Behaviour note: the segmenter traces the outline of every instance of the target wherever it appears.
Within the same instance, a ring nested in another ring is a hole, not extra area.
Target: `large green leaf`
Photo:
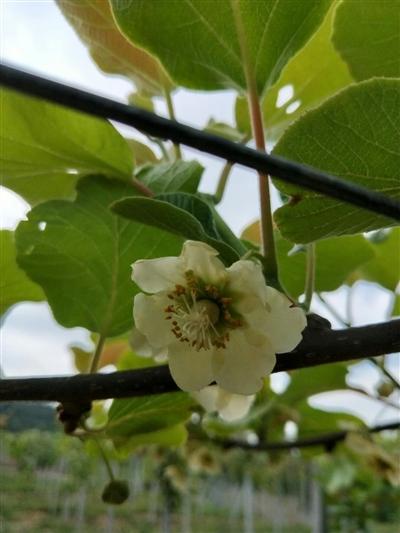
[[[291,373],[291,380],[287,388],[279,398],[282,402],[292,406],[309,398],[310,396],[329,391],[346,389],[346,383],[347,365],[340,363],[324,365],[298,370]]]
[[[113,126],[105,120],[91,117],[38,99],[32,98],[7,90],[1,90],[1,103],[2,125],[0,133],[1,144],[0,161],[2,185],[15,191],[32,204],[54,198],[73,197],[78,177],[97,172],[108,176],[128,180],[132,175],[133,159],[129,146]]]
[[[373,259],[361,266],[357,274],[359,278],[375,282],[392,291],[395,290],[400,281],[400,228],[395,228],[386,235],[377,240],[371,241],[370,245],[376,254]]]
[[[0,287],[0,316],[9,308],[16,303],[23,301],[37,301],[46,300],[43,292],[39,286],[32,282],[18,266],[16,262],[16,256],[13,232],[5,230],[0,230],[0,270],[1,274]]]
[[[172,88],[172,83],[157,59],[153,57],[143,50],[132,45],[120,32],[114,21],[108,0],[55,0],[59,7],[68,21],[73,27],[83,42],[87,46],[94,61],[105,73],[123,75],[133,80],[138,89],[147,91],[153,94],[163,94],[164,90]]]
[[[210,90],[232,88],[245,90],[246,86],[240,39],[247,49],[248,66],[254,73],[259,94],[276,81],[286,63],[307,41],[320,24],[330,5],[330,0],[305,0],[292,2],[285,0],[265,0],[261,3],[250,0],[171,0],[164,2],[149,0],[145,2],[127,2],[123,0],[110,0],[116,20],[125,35],[133,42],[155,54],[161,61],[175,81],[186,87]],[[234,9],[237,9],[237,18],[241,21],[242,31],[236,25]]]
[[[184,424],[178,424],[173,426],[169,426],[159,430],[149,432],[128,434],[125,436],[111,436],[114,445],[120,458],[126,458],[130,456],[135,449],[142,446],[155,445],[167,447],[178,447],[184,445],[188,436],[188,432]]]
[[[316,261],[315,278],[315,291],[319,292],[336,290],[343,284],[351,273],[374,257],[373,251],[366,240],[362,235],[335,237],[318,241],[315,250]],[[280,278],[284,286],[292,296],[296,297],[304,292],[306,272],[306,253],[301,251],[293,254],[293,244],[281,237],[277,239],[277,244]]]
[[[172,393],[139,397],[128,399],[120,399],[114,400],[110,408],[108,424],[106,430],[107,435],[112,438],[116,445],[127,446],[127,439],[131,440],[130,445],[148,443],[150,437],[150,442],[160,442],[155,437],[160,438],[159,430],[171,429],[178,424],[186,421],[190,415],[190,408],[193,404],[193,401],[188,394],[181,392]],[[178,437],[182,434],[179,432]]]
[[[239,256],[235,250],[221,240],[215,225],[211,209],[205,202],[193,195],[186,193],[171,193],[160,195],[154,198],[136,197],[125,198],[113,204],[112,209],[121,216],[182,236],[188,239],[206,242],[219,251],[223,259],[229,264],[239,259]]]
[[[368,241],[361,235],[335,237],[318,241],[315,248],[316,259],[315,282],[315,290],[319,292],[336,290],[346,281],[351,274],[374,257],[374,252]],[[297,297],[304,292],[306,273],[306,252],[305,248],[298,250],[294,249],[292,244],[276,232],[276,243],[279,271],[279,277],[282,284],[291,296]],[[259,243],[259,223],[257,222],[246,228],[242,237]]]
[[[352,82],[347,66],[335,50],[331,42],[332,24],[337,3],[333,3],[329,13],[324,22],[301,51],[292,58],[284,69],[278,81],[267,93],[263,102],[262,106],[267,139],[271,141],[278,139],[288,125],[309,109],[316,106],[328,97]],[[291,90],[293,93],[282,105],[279,101],[285,91]]]
[[[354,0],[343,0],[337,10],[334,26],[333,43],[347,63],[355,79],[362,80],[376,76],[395,77],[400,77],[400,0],[370,0],[366,1]]]
[[[181,191],[191,193],[196,193],[204,168],[196,161],[192,161],[188,162],[179,160],[172,163],[162,163],[154,166],[150,165],[146,166],[137,173],[136,177],[152,190],[155,194],[163,193],[167,191]]]
[[[330,412],[310,406],[306,400],[297,405],[299,418],[298,419],[298,434],[300,438],[305,438],[320,435],[325,433],[329,433],[333,431],[359,427],[363,426],[363,422],[356,416],[340,412]]]
[[[109,210],[109,204],[127,195],[132,188],[116,181],[90,176],[78,183],[78,196],[74,202],[59,200],[47,202],[36,207],[29,213],[28,220],[20,223],[16,233],[19,264],[33,280],[42,286],[58,322],[67,327],[80,326],[107,336],[115,336],[129,329],[132,324],[132,298],[137,289],[131,279],[131,265],[135,260],[177,254],[181,247],[181,240],[170,235],[120,218]]]
[[[349,181],[396,198],[400,197],[400,104],[400,80],[388,79],[375,79],[350,86],[315,109],[307,113],[287,130],[274,149],[273,153],[327,171]],[[289,203],[276,211],[275,220],[284,237],[295,242],[304,243],[327,237],[363,232],[393,225],[393,220],[307,190],[276,181],[277,188],[293,197]]]

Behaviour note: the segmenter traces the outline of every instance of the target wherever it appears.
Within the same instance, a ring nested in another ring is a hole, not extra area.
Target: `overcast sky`
[[[1,36],[1,60],[25,69],[123,101],[133,89],[131,83],[120,78],[103,75],[90,59],[86,50],[62,16],[53,0],[0,0]],[[67,349],[67,344],[79,342],[88,345],[88,333],[80,328],[64,329],[55,322],[47,305],[43,303],[28,303],[15,306],[8,315],[1,330],[1,366],[5,375],[26,375],[63,374],[75,372]],[[233,123],[234,93],[230,91],[206,93],[181,90],[174,95],[174,101],[177,119],[198,127],[203,127],[211,116],[218,121]],[[258,206],[256,177],[253,172],[234,168],[220,211],[238,235],[247,224],[257,219]],[[384,320],[390,301],[390,294],[371,284],[363,283],[356,286],[353,306],[356,325]],[[397,413],[392,409],[384,408],[376,402],[361,399],[353,394],[327,395],[318,397],[318,404],[333,408],[339,405],[349,411],[358,412],[367,423],[385,420],[392,420]],[[29,207],[12,192],[0,188],[1,211],[0,218],[0,227],[13,229]],[[186,150],[186,158],[197,158],[207,167],[201,187],[204,191],[213,192],[222,163],[215,159]],[[377,372],[370,363],[364,362],[354,366],[351,375],[352,383],[365,386],[371,390],[377,378]],[[328,297],[344,314],[346,290],[342,289]],[[392,371],[399,372],[398,358],[392,356],[389,361]],[[278,388],[283,386],[285,378],[273,375],[273,384]],[[165,108],[162,102],[157,102],[157,112],[164,114]],[[316,305],[317,311],[335,322],[327,312]]]

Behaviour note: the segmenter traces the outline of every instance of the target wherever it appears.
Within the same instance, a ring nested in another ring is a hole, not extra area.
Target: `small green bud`
[[[123,480],[113,480],[108,483],[105,487],[102,494],[102,500],[106,503],[110,504],[119,505],[123,503],[128,499],[129,495],[129,490],[128,483]]]

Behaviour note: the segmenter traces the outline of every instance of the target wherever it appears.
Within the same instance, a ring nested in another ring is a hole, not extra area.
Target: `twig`
[[[77,400],[86,401],[101,399],[132,397],[177,391],[178,389],[170,374],[167,366],[115,372],[107,374],[84,374],[67,377],[0,379],[0,401],[68,401],[73,402]],[[363,358],[400,351],[400,319],[368,326],[349,328],[345,330],[331,330],[327,321],[316,315],[309,315],[308,325],[303,334],[303,340],[290,354],[277,354],[277,361],[273,372],[287,371],[319,365]]]
[[[345,440],[348,433],[355,430],[343,430],[341,431],[331,432],[323,435],[291,441],[251,444],[235,440],[226,440],[212,439],[210,440],[226,449],[234,447],[238,447],[249,450],[260,451],[265,451],[284,450],[296,448],[304,448],[316,446],[325,446],[329,451],[339,442]],[[361,428],[361,431],[372,433],[375,433],[388,430],[396,430],[400,428],[400,422],[393,422],[390,423],[374,426],[370,428]]]

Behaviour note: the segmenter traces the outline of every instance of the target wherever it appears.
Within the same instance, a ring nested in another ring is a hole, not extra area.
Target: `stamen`
[[[212,284],[207,285],[196,277],[193,271],[185,271],[186,287],[177,284],[167,297],[175,302],[164,309],[167,315],[165,320],[172,320],[171,331],[180,342],[186,342],[198,351],[202,349],[208,350],[214,348],[226,348],[226,344],[229,340],[229,330],[242,326],[242,320],[231,315],[230,306],[232,298],[223,296],[218,288]]]

